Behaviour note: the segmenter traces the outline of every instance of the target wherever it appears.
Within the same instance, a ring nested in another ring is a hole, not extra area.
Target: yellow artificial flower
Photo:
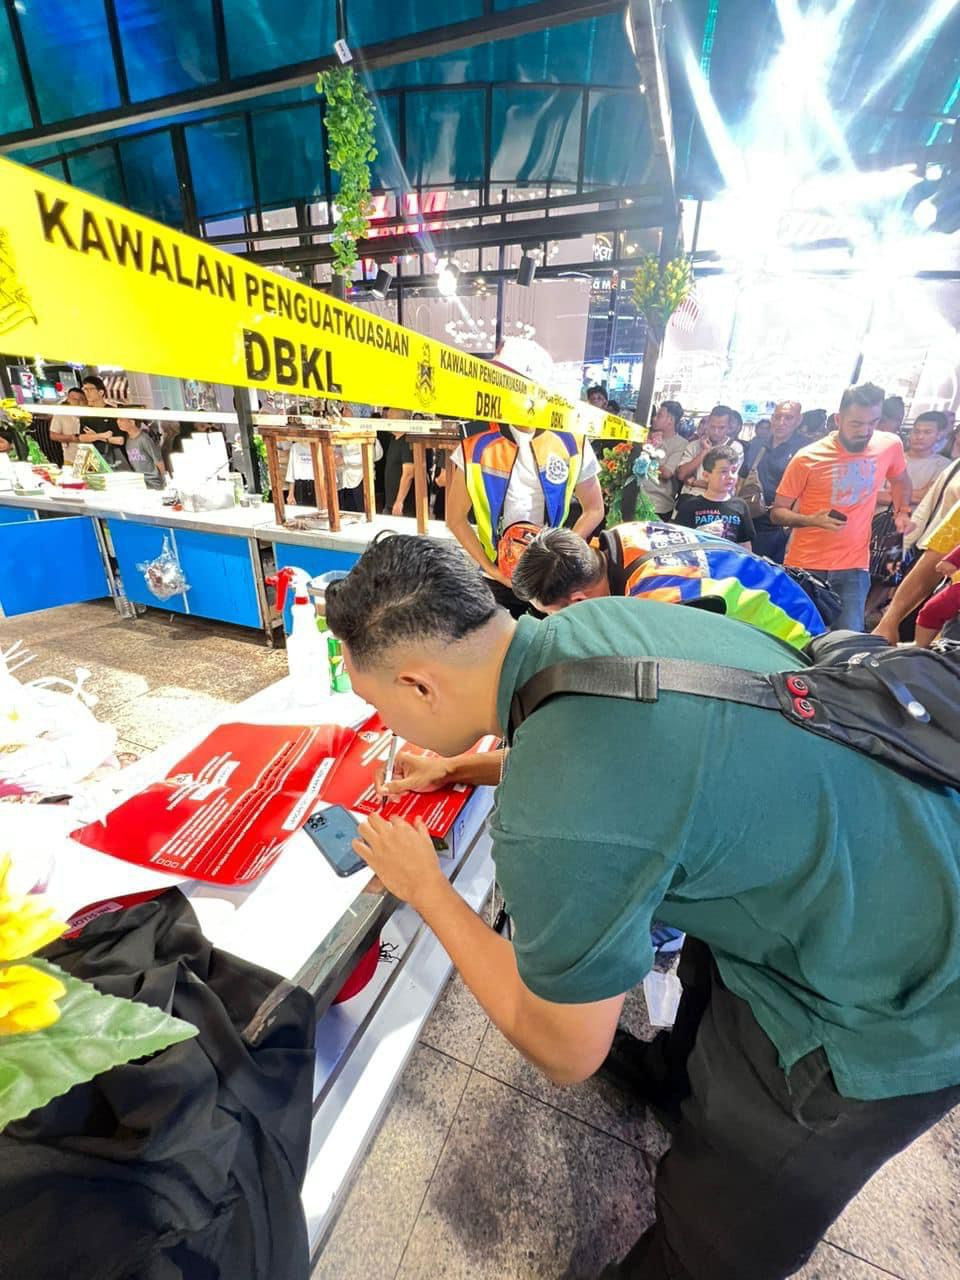
[[[8,889],[8,882],[11,865],[10,856],[0,857],[0,963],[23,959],[58,938],[66,931],[67,925],[57,919],[51,909],[43,905],[43,900],[38,896],[10,896]]]
[[[56,1001],[66,995],[66,988],[58,979],[27,964],[16,964],[0,970],[0,1036],[40,1030],[54,1024],[61,1017]]]

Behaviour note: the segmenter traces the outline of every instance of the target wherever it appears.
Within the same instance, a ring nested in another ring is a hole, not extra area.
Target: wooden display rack
[[[350,426],[340,429],[328,425],[314,426],[293,418],[284,425],[256,425],[266,447],[268,473],[277,525],[283,526],[285,522],[284,478],[281,467],[278,448],[279,442],[306,443],[310,446],[315,489],[319,505],[324,499],[331,533],[341,530],[341,515],[337,491],[335,445],[358,444],[362,449],[364,509],[365,518],[370,523],[376,516],[374,472],[376,429]]]
[[[429,492],[426,457],[427,449],[438,450],[445,453],[445,470],[447,493],[450,488],[453,466],[451,454],[464,443],[460,431],[446,430],[426,433],[407,433],[404,438],[411,447],[414,467],[415,507],[418,534],[426,535],[428,531],[429,509]]]

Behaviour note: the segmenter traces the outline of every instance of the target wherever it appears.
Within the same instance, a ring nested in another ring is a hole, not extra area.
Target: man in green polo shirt
[[[624,998],[651,967],[650,924],[654,916],[694,938],[682,977],[685,988],[674,1034],[651,1052],[674,1073],[659,1083],[657,1101],[677,1103],[674,1142],[656,1174],[657,1221],[624,1260],[603,1275],[662,1280],[779,1280],[801,1267],[835,1217],[878,1167],[960,1102],[960,795],[911,782],[868,757],[809,734],[767,710],[667,692],[650,705],[577,695],[554,698],[528,719],[515,735],[491,824],[497,873],[515,927],[512,944],[491,931],[448,885],[424,828],[371,816],[355,846],[390,891],[412,905],[434,931],[486,1012],[513,1044],[556,1083],[580,1082],[598,1070],[610,1051]],[[400,735],[452,757],[486,734],[504,732],[512,696],[534,673],[563,659],[608,655],[665,656],[765,671],[789,667],[792,656],[773,637],[710,614],[615,598],[588,601],[541,622],[500,612],[477,570],[456,549],[427,539],[392,537],[375,543],[327,598],[327,619],[344,648],[354,687]],[[656,1076],[637,1061],[639,1083]]]

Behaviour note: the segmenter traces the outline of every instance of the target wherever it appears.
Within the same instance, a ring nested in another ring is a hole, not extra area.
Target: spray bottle
[[[288,589],[292,589],[291,629],[286,642],[289,675],[310,689],[312,697],[327,695],[331,690],[329,658],[326,637],[318,628],[315,608],[308,595],[307,587],[309,578],[305,571],[292,566],[281,568],[267,583],[276,587],[276,608],[283,611]]]

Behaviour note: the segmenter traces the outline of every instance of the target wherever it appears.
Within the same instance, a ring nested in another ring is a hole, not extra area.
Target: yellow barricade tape
[[[620,440],[644,440],[645,428],[580,402],[572,402],[511,371],[469,355],[269,271],[128,210],[5,159],[0,159],[0,346],[90,364],[108,363],[138,371],[371,404],[422,410],[454,418],[478,419]]]

